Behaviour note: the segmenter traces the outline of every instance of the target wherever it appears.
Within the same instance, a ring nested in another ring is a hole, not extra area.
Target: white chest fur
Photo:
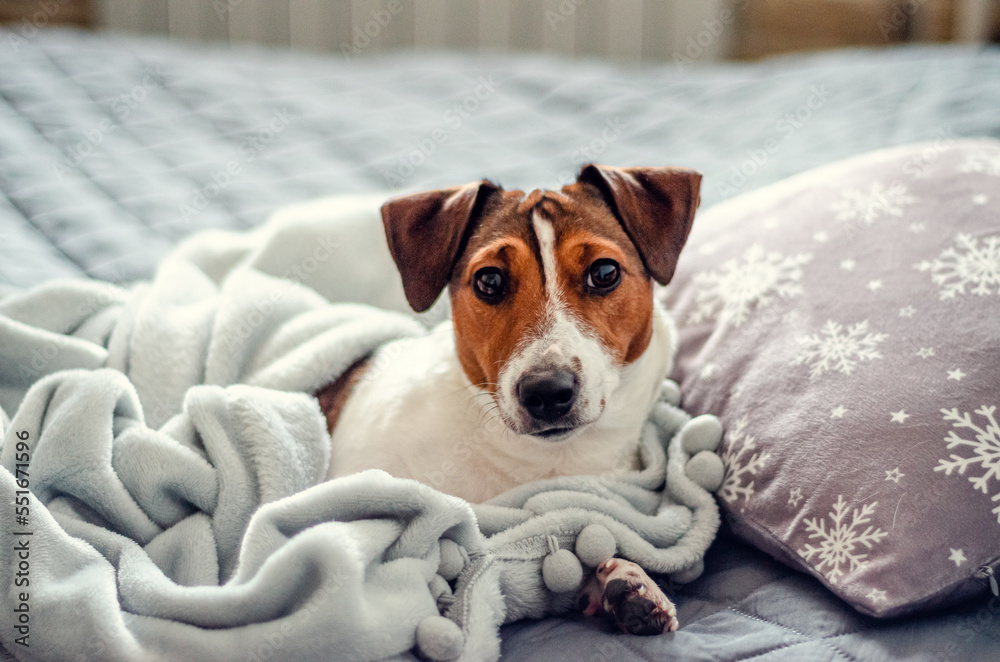
[[[485,501],[519,484],[560,475],[597,475],[607,472],[621,473],[636,468],[636,451],[641,427],[671,365],[676,336],[672,320],[659,306],[655,307],[652,339],[644,354],[630,365],[619,368],[618,384],[600,418],[561,441],[548,441],[510,431],[499,418],[493,397],[470,383],[457,359],[451,322],[442,323],[426,336],[389,343],[378,351],[365,377],[358,383],[342,412],[332,437],[330,478],[377,467],[395,476],[415,479],[439,490],[475,502]]]

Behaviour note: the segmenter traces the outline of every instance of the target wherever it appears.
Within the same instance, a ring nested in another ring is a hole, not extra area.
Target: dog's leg
[[[579,604],[585,616],[605,612],[623,632],[638,635],[654,635],[675,631],[678,627],[675,606],[639,565],[625,559],[613,558],[602,563],[581,591]]]

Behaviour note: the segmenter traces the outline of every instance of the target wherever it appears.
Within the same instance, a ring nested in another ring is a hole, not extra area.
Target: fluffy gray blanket
[[[325,422],[312,393],[389,339],[426,333],[426,326],[409,315],[343,301],[366,302],[401,310],[404,304],[381,239],[377,199],[365,198],[297,208],[246,234],[203,232],[183,244],[161,264],[153,281],[126,287],[94,281],[56,281],[0,300],[0,503],[16,511],[0,517],[1,642],[22,660],[255,660],[496,659],[499,655],[498,628],[504,621],[560,613],[572,607],[573,593],[542,572],[544,560],[559,549],[574,550],[583,527],[598,524],[612,534],[617,553],[655,571],[693,579],[720,522],[713,497],[684,473],[689,456],[678,430],[692,428],[670,387],[651,413],[642,441],[643,470],[628,475],[561,478],[525,485],[477,507],[423,485],[374,470],[324,483],[330,452]]]

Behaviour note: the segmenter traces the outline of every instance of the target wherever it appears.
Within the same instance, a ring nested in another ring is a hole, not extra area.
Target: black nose
[[[527,375],[520,380],[517,387],[519,401],[533,418],[549,423],[554,422],[570,410],[578,394],[578,383],[574,374],[566,370],[550,370]]]

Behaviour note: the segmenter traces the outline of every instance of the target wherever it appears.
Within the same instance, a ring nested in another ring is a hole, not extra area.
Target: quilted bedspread
[[[704,171],[703,206],[822,164],[876,148],[924,140],[947,142],[961,136],[1000,136],[1000,50],[963,47],[922,47],[877,51],[847,51],[751,64],[639,68],[536,56],[410,54],[351,59],[200,46],[71,32],[50,32],[22,40],[0,31],[0,296],[57,277],[93,277],[121,285],[150,277],[158,261],[185,236],[204,228],[241,229],[256,226],[282,204],[333,194],[430,188],[490,177],[508,187],[558,186],[588,160],[620,165],[684,165]],[[813,580],[781,565],[724,533],[708,552],[705,575],[675,594],[682,628],[671,636],[643,638],[615,635],[601,622],[581,617],[521,621],[502,628],[503,660],[866,660],[897,659],[996,660],[1000,649],[1000,600],[979,600],[926,616],[882,621],[859,615]]]

